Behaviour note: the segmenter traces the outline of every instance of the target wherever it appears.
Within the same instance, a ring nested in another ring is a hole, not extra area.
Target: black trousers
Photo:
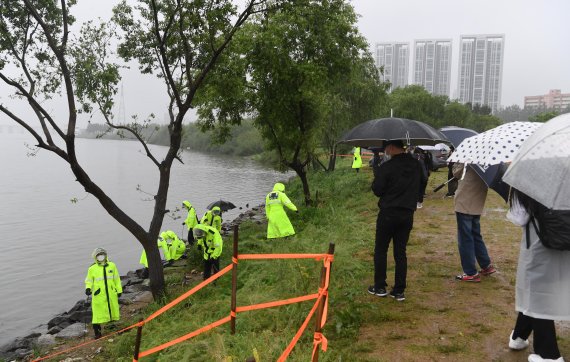
[[[557,359],[561,356],[557,345],[554,321],[551,320],[539,319],[527,316],[519,312],[515,326],[512,339],[519,337],[526,340],[530,336],[531,332],[534,332],[533,344],[534,352],[545,359]]]
[[[406,287],[407,265],[406,247],[413,224],[413,211],[405,209],[391,209],[380,211],[377,218],[376,235],[374,257],[374,263],[375,271],[374,275],[375,289],[386,288],[387,253],[391,239],[393,241],[393,253],[395,264],[395,283],[393,289],[393,293],[403,293]]]
[[[220,270],[220,267],[219,258],[215,259],[212,259],[204,260],[204,270],[203,279],[205,280],[209,278],[212,275],[216,273]],[[212,271],[213,268],[213,273]]]
[[[189,229],[187,238],[189,246],[193,246],[194,242],[195,242],[193,234],[193,229]]]

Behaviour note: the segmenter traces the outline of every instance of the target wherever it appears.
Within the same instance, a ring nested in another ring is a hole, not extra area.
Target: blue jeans
[[[463,272],[468,275],[474,275],[478,273],[476,263],[477,262],[481,268],[486,268],[490,266],[491,262],[487,249],[481,235],[480,228],[480,215],[469,215],[456,212],[458,231],[458,246]]]

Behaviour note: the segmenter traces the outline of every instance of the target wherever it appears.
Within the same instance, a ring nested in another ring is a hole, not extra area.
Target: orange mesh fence
[[[144,325],[175,306],[198,291],[227,273],[237,264],[238,260],[296,259],[308,259],[323,260],[326,271],[324,288],[320,288],[318,293],[287,299],[245,306],[236,307],[236,313],[269,308],[307,301],[316,299],[315,303],[305,320],[278,361],[283,361],[287,358],[302,335],[322,299],[327,297],[330,274],[330,265],[334,258],[332,254],[240,254],[237,259],[232,258],[232,263],[227,266],[206,280],[202,282],[159,309],[142,321],[113,333],[104,336],[98,340],[89,341],[59,352],[34,360],[39,362],[80,348],[140,326]],[[208,325],[170,341],[138,353],[138,358],[133,358],[134,362],[141,358],[152,354],[174,345],[192,338],[230,321],[232,316],[235,317],[233,310],[230,315]],[[327,347],[327,339],[320,333],[315,333],[313,345],[313,356],[319,344],[325,352]],[[321,328],[325,323],[329,303],[325,303],[322,318]]]
[[[313,294],[299,297],[282,300],[246,306],[237,307],[235,312],[242,312],[268,308],[297,303],[315,299],[317,299],[320,294],[317,293]]]
[[[163,344],[149,349],[140,353],[139,354],[139,359],[143,357],[160,351],[166,348],[187,340],[212,329],[230,321],[230,315],[217,321],[185,335]],[[133,359],[134,362],[138,360]]]
[[[230,264],[206,280],[203,281],[190,290],[169,303],[158,310],[145,319],[144,322],[146,323],[157,317],[181,302],[182,301],[195,293],[207,285],[216,280],[231,270],[233,266]]]

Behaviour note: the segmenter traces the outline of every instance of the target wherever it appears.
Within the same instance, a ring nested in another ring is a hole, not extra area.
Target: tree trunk
[[[157,238],[151,239],[150,237],[146,240],[141,241],[142,244],[146,253],[148,263],[149,271],[150,286],[153,297],[155,301],[159,300],[164,296],[166,292],[165,287],[164,274],[163,267],[157,243]]]
[[[330,150],[329,163],[328,167],[328,171],[333,171],[335,170],[336,160],[336,145],[334,145]]]
[[[299,163],[298,162],[289,165],[297,174],[301,180],[303,187],[305,201],[305,205],[308,206],[312,205],[312,201],[310,192],[309,185],[307,178],[307,174],[304,167]]]

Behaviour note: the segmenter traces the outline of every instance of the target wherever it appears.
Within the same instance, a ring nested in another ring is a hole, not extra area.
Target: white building
[[[494,112],[500,107],[501,101],[503,67],[504,47],[505,35],[461,35],[460,40],[459,73],[458,83],[459,97],[460,102],[473,104],[488,105]]]
[[[452,39],[426,39],[424,40],[414,40],[414,72],[413,83],[421,85],[432,94],[450,96],[450,90],[451,67],[452,53]]]
[[[379,68],[384,66],[384,74],[380,77],[384,81],[388,81],[392,84],[390,90],[408,85],[409,69],[409,43],[401,42],[385,42],[376,44],[376,66]]]

